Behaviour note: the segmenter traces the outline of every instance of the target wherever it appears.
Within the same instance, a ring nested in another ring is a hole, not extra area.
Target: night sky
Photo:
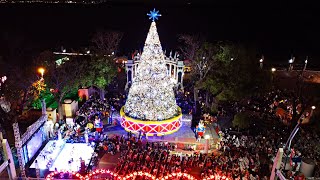
[[[278,62],[287,62],[292,54],[296,56],[298,61],[304,62],[305,56],[309,56],[311,64],[319,64],[320,52],[318,43],[320,39],[319,12],[315,4],[308,4],[301,0],[299,4],[272,2],[264,3],[258,2],[254,4],[241,1],[222,1],[196,0],[192,1],[176,0],[114,0],[107,3],[91,5],[52,4],[48,5],[38,4],[16,4],[0,5],[0,17],[1,21],[0,36],[1,53],[6,53],[8,37],[23,37],[31,54],[48,49],[57,49],[61,46],[77,49],[88,45],[89,39],[97,29],[109,29],[124,32],[119,54],[127,55],[131,50],[142,48],[151,22],[146,15],[153,8],[160,10],[161,17],[157,22],[158,31],[164,49],[177,49],[177,34],[184,33],[200,33],[206,36],[208,41],[225,40],[235,41],[253,45],[257,47],[260,53],[264,54],[267,61]]]

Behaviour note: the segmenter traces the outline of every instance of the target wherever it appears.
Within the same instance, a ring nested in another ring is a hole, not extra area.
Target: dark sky
[[[302,1],[296,4],[266,1],[266,3],[258,2],[254,4],[240,1],[190,0],[114,0],[107,3],[92,5],[74,5],[62,4],[56,5],[52,4],[48,5],[25,5],[1,5],[0,10],[1,27],[0,32],[2,38],[0,42],[1,47],[5,49],[7,45],[3,37],[23,37],[29,46],[30,52],[56,48],[60,46],[73,47],[86,46],[93,33],[98,29],[109,29],[121,31],[124,35],[121,45],[121,53],[126,54],[132,50],[142,48],[150,23],[146,14],[153,8],[159,9],[162,16],[157,22],[158,31],[164,49],[175,49],[177,45],[177,33],[200,33],[206,36],[208,41],[223,40],[230,40],[253,44],[271,61],[281,61],[286,62],[292,53],[297,56],[297,60],[303,61],[304,57],[308,55],[311,62],[317,63],[320,51],[318,43],[320,39],[319,12],[316,5]]]

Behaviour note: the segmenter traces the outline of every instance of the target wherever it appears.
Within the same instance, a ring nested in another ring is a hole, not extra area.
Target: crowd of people
[[[176,95],[176,100],[177,104],[181,109],[183,114],[191,114],[193,110],[193,103],[191,98],[190,97],[190,92],[186,91],[186,92],[177,91],[179,92]]]
[[[176,148],[175,144],[163,141],[159,142],[149,142],[143,143],[139,138],[131,137],[127,142],[123,137],[120,140],[121,147],[119,151],[121,154],[117,165],[115,170],[118,174],[123,175],[131,173],[135,171],[141,171],[150,173],[159,178],[161,178],[174,172],[176,173],[183,172],[190,173],[193,167],[199,166],[202,160],[206,157],[201,154],[197,155],[187,155],[183,156],[179,154],[172,153]]]
[[[279,147],[283,147],[285,141],[288,128],[282,130],[274,129],[264,132],[252,132],[256,135],[231,135],[229,131],[224,131],[218,148],[218,152],[210,154],[193,153],[192,155],[179,155],[171,153],[175,150],[175,145],[165,142],[151,142],[143,143],[140,138],[132,137],[127,139],[123,136],[119,136],[107,141],[103,149],[111,153],[121,153],[120,158],[115,171],[121,175],[128,174],[135,171],[142,171],[150,173],[160,178],[165,176],[173,172],[184,172],[189,173],[196,169],[200,169],[201,173],[201,178],[207,178],[213,175],[227,176],[230,179],[269,179],[274,159]],[[301,164],[301,160],[310,156],[310,150],[307,146],[313,143],[303,138],[305,135],[308,140],[315,138],[313,141],[320,141],[319,137],[315,134],[311,135],[305,132],[302,132],[299,136],[297,142],[293,144],[294,153],[287,163],[292,165],[292,169],[286,173],[287,178],[293,178],[301,175],[299,168]],[[311,158],[319,158],[319,152],[315,151]],[[319,175],[316,168],[315,177]]]
[[[94,124],[94,119],[95,121],[96,116],[98,116],[98,118],[103,119],[109,116],[110,108],[111,108],[109,104],[106,100],[97,99],[93,97],[90,97],[90,99],[86,101],[78,111],[77,110],[76,117],[76,123],[80,124],[81,125],[85,125],[86,123],[90,123]]]
[[[280,91],[273,91],[264,96],[256,97],[249,100],[245,103],[234,103],[231,108],[223,108],[228,113],[233,114],[244,111],[250,111],[257,114],[259,118],[278,119],[280,123],[270,129],[262,129],[255,127],[255,124],[251,124],[249,128],[250,132],[242,131],[246,133],[233,134],[227,129],[220,134],[221,140],[216,152],[211,154],[191,153],[191,155],[174,154],[175,145],[167,142],[150,142],[142,141],[140,137],[136,137],[132,134],[127,137],[121,136],[108,137],[102,133],[94,133],[89,137],[89,141],[96,141],[98,144],[91,168],[97,164],[99,158],[105,153],[109,153],[113,154],[120,153],[120,158],[115,170],[118,174],[122,175],[137,171],[142,171],[150,173],[160,178],[165,176],[173,172],[185,172],[189,173],[197,169],[200,171],[200,178],[206,178],[215,175],[225,176],[231,179],[269,179],[274,159],[279,147],[283,147],[290,134],[291,130],[287,123],[293,110],[292,105],[287,94]],[[300,175],[299,169],[303,158],[310,158],[316,161],[320,160],[320,151],[314,145],[320,143],[320,136],[310,130],[305,126],[297,135],[292,143],[292,158],[287,161],[293,168],[286,173],[287,178],[292,178]],[[108,116],[110,111],[110,105],[105,101],[92,98],[87,101],[77,113],[78,117],[85,117],[81,120],[76,121],[77,124],[86,126],[90,123],[94,123],[95,117],[103,118]],[[192,113],[192,101],[188,102],[189,97],[178,96],[178,100],[183,109],[187,109],[188,113]],[[284,109],[290,116],[281,116],[276,112],[279,108]],[[208,115],[210,121],[218,122],[215,116]],[[319,176],[320,172],[319,168],[315,168],[315,177]],[[304,112],[303,117],[308,117],[310,114]],[[297,111],[301,110],[297,102]]]
[[[228,106],[227,111],[234,114],[245,111],[250,112],[256,116],[263,118],[261,119],[278,120],[282,123],[288,125],[292,123],[292,119],[294,114],[301,115],[300,119],[304,122],[306,122],[305,120],[309,119],[311,115],[311,107],[301,107],[304,105],[301,99],[294,97],[293,93],[289,91],[283,90],[285,91],[279,90],[274,90],[262,95],[252,96],[252,97],[242,101],[243,102],[234,102]],[[295,109],[296,113],[293,112]]]
[[[221,143],[219,144],[218,153],[208,154],[197,154],[181,156],[182,155],[171,154],[174,149],[174,144],[164,142],[156,143],[143,143],[138,137],[126,139],[123,135],[103,142],[102,146],[105,151],[113,154],[117,153],[121,154],[116,170],[120,174],[126,174],[134,171],[141,170],[148,172],[158,177],[162,177],[173,172],[186,172],[190,173],[195,167],[200,168],[201,178],[205,178],[217,174],[228,177],[231,179],[268,179],[271,173],[273,162],[279,147],[283,147],[290,134],[290,129],[285,122],[290,121],[290,116],[280,116],[277,112],[278,108],[284,109],[288,114],[292,114],[292,105],[287,94],[280,91],[273,91],[264,96],[252,98],[245,105],[238,103],[233,104],[231,113],[235,113],[248,110],[259,114],[261,118],[277,119],[284,124],[268,129],[257,129],[253,123],[249,128],[251,133],[237,134],[233,134],[227,130],[222,133]],[[286,173],[287,178],[301,176],[299,169],[303,158],[310,158],[316,161],[320,160],[320,154],[318,149],[313,146],[320,141],[320,136],[304,127],[297,135],[292,144],[292,158],[287,161],[293,168]],[[184,99],[181,95],[180,99],[188,109],[192,109],[192,102],[185,103]],[[317,167],[315,173],[316,178],[320,172]],[[307,117],[311,114],[304,113],[302,117]],[[297,111],[301,110],[297,102]],[[227,107],[224,111],[228,111]]]
[[[271,174],[271,167],[273,163],[273,160],[279,148],[284,146],[292,130],[292,123],[293,111],[296,110],[296,114],[301,114],[301,120],[302,124],[309,122],[311,114],[310,107],[303,110],[301,101],[297,100],[293,102],[294,99],[292,93],[285,91],[276,90],[268,93],[263,96],[256,96],[246,100],[246,102],[237,102],[225,109],[232,114],[235,114],[241,112],[249,112],[252,116],[253,120],[248,128],[242,131],[244,135],[237,134],[234,138],[230,138],[230,131],[225,133],[226,137],[222,143],[223,152],[227,152],[227,154],[237,154],[236,158],[240,155],[245,155],[245,159],[249,159],[249,168],[251,159],[260,165],[257,172],[253,173],[259,176],[260,178]],[[319,147],[320,137],[311,126],[306,125],[302,125],[302,127],[293,140],[291,148],[291,154],[287,155],[293,157],[288,161],[292,166],[292,170],[286,171],[286,178],[300,176],[299,169],[301,164],[301,160],[307,158],[319,163],[320,158]],[[257,125],[263,121],[267,121],[269,126],[259,126]],[[315,168],[315,177],[319,177],[320,172],[318,167]],[[243,157],[237,159],[238,166],[243,163]],[[248,171],[243,171],[242,176],[246,175]]]

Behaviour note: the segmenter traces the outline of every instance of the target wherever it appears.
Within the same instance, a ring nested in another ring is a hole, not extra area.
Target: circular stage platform
[[[173,118],[161,121],[152,121],[140,120],[132,118],[126,115],[124,111],[124,107],[122,107],[120,111],[120,115],[122,119],[121,121],[121,125],[125,130],[129,132],[130,131],[134,133],[139,133],[140,131],[146,133],[148,137],[149,136],[153,136],[155,135],[159,136],[171,134],[179,130],[182,125],[182,115],[180,107],[179,108],[179,114]]]

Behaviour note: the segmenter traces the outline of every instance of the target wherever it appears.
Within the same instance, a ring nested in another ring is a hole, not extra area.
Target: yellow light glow
[[[45,69],[41,67],[39,69],[38,67],[38,71],[43,77],[43,75],[45,71]]]

